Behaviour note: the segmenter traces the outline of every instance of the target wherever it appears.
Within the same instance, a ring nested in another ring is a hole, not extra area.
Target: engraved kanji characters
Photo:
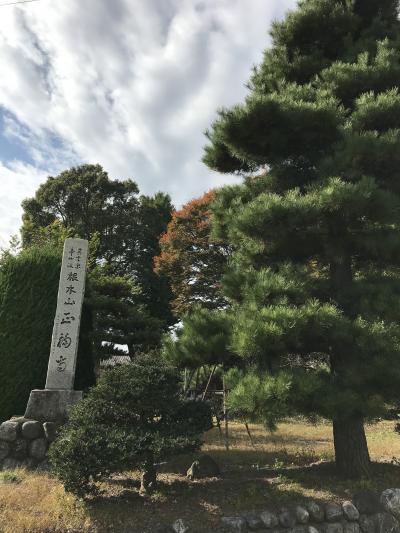
[[[69,348],[72,342],[72,340],[69,334],[67,333],[61,333],[57,343],[57,347],[62,348]]]
[[[61,321],[61,324],[71,324],[74,320],[75,322],[75,316],[72,315],[71,312],[64,312],[63,314],[64,316]]]
[[[66,369],[66,357],[62,356],[64,355],[59,355],[61,356],[57,359],[56,358],[57,367],[57,371],[60,372],[64,372]]]
[[[74,272],[69,272],[67,275],[67,281],[75,282],[79,282],[78,275],[78,273]]]

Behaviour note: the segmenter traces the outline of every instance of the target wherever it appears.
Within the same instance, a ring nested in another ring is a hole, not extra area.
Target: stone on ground
[[[326,518],[329,522],[335,522],[342,519],[343,515],[343,511],[341,507],[339,505],[332,503],[330,503],[325,506],[325,510]]]
[[[322,522],[324,520],[325,516],[324,508],[320,505],[313,501],[312,501],[307,504],[307,509],[310,515],[312,521],[317,522]]]
[[[39,460],[43,460],[45,458],[47,450],[47,443],[45,439],[43,438],[32,440],[29,446],[29,455],[34,458]]]
[[[222,517],[221,521],[228,531],[233,532],[237,532],[242,533],[246,532],[247,528],[246,521],[242,516],[232,516],[230,517]]]
[[[360,491],[353,496],[353,503],[357,508],[360,514],[368,515],[378,513],[383,511],[383,508],[378,496],[375,492],[369,491]]]
[[[202,455],[195,461],[191,465],[187,472],[187,477],[191,480],[204,478],[211,477],[219,477],[221,474],[220,469],[218,465],[213,458],[207,455]]]
[[[0,426],[0,440],[3,440],[8,442],[12,442],[16,440],[17,439],[18,423],[13,421],[4,421]]]
[[[387,489],[382,492],[380,500],[383,506],[386,511],[392,513],[395,517],[400,518],[400,489]]]
[[[260,518],[265,526],[265,527],[269,529],[274,528],[278,525],[279,521],[277,516],[276,514],[269,511],[265,511],[260,514]]]
[[[344,501],[342,505],[343,512],[346,518],[351,521],[355,521],[359,519],[360,514],[358,510],[355,506],[351,501]]]
[[[297,521],[301,524],[307,524],[310,516],[308,511],[302,506],[298,505],[295,510]]]
[[[190,531],[190,528],[187,523],[182,520],[183,519],[178,519],[173,523],[172,528],[175,533],[186,533]]]

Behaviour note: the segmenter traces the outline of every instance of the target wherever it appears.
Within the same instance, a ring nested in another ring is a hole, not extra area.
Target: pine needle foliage
[[[269,372],[270,380],[284,372],[289,387],[284,389],[287,411],[333,419],[337,468],[346,476],[369,476],[369,456],[362,422],[384,415],[389,404],[398,401],[400,374],[399,282],[400,278],[400,165],[400,68],[398,2],[393,0],[302,0],[283,22],[276,22],[271,31],[272,47],[265,52],[263,62],[254,69],[245,103],[220,111],[209,132],[203,160],[213,170],[230,173],[255,172],[239,185],[226,187],[217,193],[213,206],[214,232],[231,244],[235,252],[223,285],[231,303],[229,320],[232,324],[231,350],[254,368]],[[251,391],[266,387],[262,379]]]

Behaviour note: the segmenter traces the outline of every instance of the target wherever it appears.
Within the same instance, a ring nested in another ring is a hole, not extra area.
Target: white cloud
[[[21,213],[18,208],[22,200],[28,196],[32,196],[38,186],[47,175],[31,165],[27,165],[20,162],[14,162],[8,167],[4,166],[0,161],[1,190],[0,199],[0,249],[7,246],[9,241],[10,236],[16,233],[21,224]]]
[[[177,204],[230,180],[206,169],[200,162],[204,142],[203,132],[211,123],[218,107],[242,101],[251,66],[261,60],[263,50],[268,43],[267,31],[273,19],[281,16],[295,4],[294,0],[119,0],[42,0],[22,7],[2,7],[0,13],[0,105],[13,114],[25,128],[8,124],[9,132],[25,141],[36,166],[19,163],[0,167],[0,178],[5,185],[0,193],[8,196],[0,202],[0,236],[16,231],[19,225],[21,198],[31,194],[47,173],[79,161],[101,163],[113,178],[134,178],[145,193],[163,190],[170,193]],[[48,145],[51,135],[62,138],[63,146]]]

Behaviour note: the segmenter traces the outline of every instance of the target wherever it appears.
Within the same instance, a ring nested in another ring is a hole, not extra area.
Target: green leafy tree
[[[160,237],[165,231],[171,219],[173,210],[169,196],[159,192],[152,196],[141,195],[135,234],[136,241],[127,248],[125,253],[127,266],[126,272],[140,285],[140,300],[147,308],[151,316],[160,320],[163,325],[169,325],[175,322],[171,309],[172,296],[169,279],[166,275],[154,272],[154,260],[160,253]]]
[[[301,0],[297,9],[272,27],[272,47],[265,52],[263,62],[255,70],[249,84],[249,93],[244,104],[221,110],[208,135],[209,143],[205,150],[204,161],[210,168],[223,172],[254,173],[240,185],[225,188],[217,194],[213,209],[216,232],[228,239],[236,252],[223,287],[233,303],[231,349],[252,366],[276,375],[284,371],[290,387],[284,403],[293,410],[310,416],[321,415],[332,420],[337,469],[347,477],[370,475],[370,461],[363,422],[384,415],[388,404],[398,398],[400,380],[399,277],[400,255],[400,174],[400,68],[398,2],[393,0],[375,1]]]
[[[172,321],[169,302],[170,296],[168,283],[165,278],[156,276],[153,271],[153,257],[159,254],[159,238],[166,228],[171,216],[172,208],[169,196],[159,192],[152,197],[140,196],[137,185],[131,180],[120,181],[109,179],[108,175],[100,165],[85,164],[62,172],[56,177],[50,176],[38,189],[34,197],[24,200],[22,204],[24,211],[21,231],[23,247],[28,247],[31,243],[58,240],[62,232],[90,240],[97,236],[96,261],[107,268],[110,275],[128,276],[140,287],[142,303],[147,304],[150,314],[162,320],[164,327]]]
[[[71,230],[82,238],[89,239],[95,233],[99,234],[98,258],[103,260],[108,264],[117,264],[122,258],[129,230],[134,226],[139,206],[138,191],[137,184],[130,180],[122,181],[109,179],[107,174],[100,165],[93,165],[85,164],[62,172],[56,177],[50,176],[44,183],[40,185],[34,197],[24,200],[22,204],[23,210],[22,242],[24,247],[28,246],[36,238],[37,232],[59,220],[66,230]]]
[[[181,397],[179,376],[175,370],[158,358],[146,357],[133,364],[125,365],[104,372],[97,384],[79,404],[72,410],[69,421],[50,448],[50,458],[55,475],[61,480],[67,490],[81,497],[98,491],[97,482],[113,473],[139,468],[143,470],[142,491],[153,488],[156,480],[155,464],[177,454],[196,450],[200,447],[202,433],[211,428],[210,408],[204,403],[185,400]]]
[[[168,196],[159,192],[152,197],[138,195],[137,185],[130,180],[123,181],[111,180],[100,165],[82,165],[63,172],[58,176],[49,178],[39,188],[34,198],[23,201],[24,210],[22,232],[23,247],[50,244],[59,248],[67,236],[78,236],[89,240],[91,247],[89,270],[93,290],[90,300],[95,325],[94,340],[97,359],[118,352],[117,344],[128,344],[131,356],[156,345],[160,342],[162,333],[173,320],[170,308],[171,295],[167,278],[154,274],[153,267],[154,256],[159,254],[159,238],[166,228],[171,216],[172,206]]]

